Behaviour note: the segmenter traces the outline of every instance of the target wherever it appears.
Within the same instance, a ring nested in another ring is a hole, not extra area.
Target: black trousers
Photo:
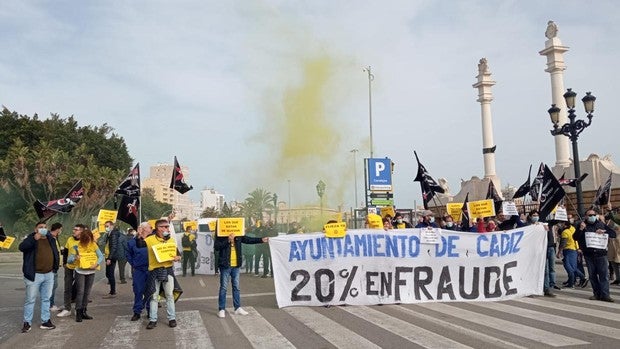
[[[116,260],[111,260],[111,262],[108,266],[106,263],[106,278],[108,279],[110,287],[110,294],[116,294],[116,285],[115,274]]]

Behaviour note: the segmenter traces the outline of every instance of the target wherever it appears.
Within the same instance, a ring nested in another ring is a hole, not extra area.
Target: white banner
[[[210,275],[215,274],[214,255],[214,248],[213,233],[206,232],[197,232],[196,235],[197,251],[195,271],[196,274]],[[175,263],[175,275],[182,275],[182,262],[180,261]],[[182,251],[181,239],[183,235],[179,232],[176,239],[178,251]],[[188,273],[192,268],[188,265]]]
[[[390,230],[349,230],[344,238],[326,238],[323,233],[286,235],[270,238],[269,243],[273,264],[277,303],[279,307],[296,306],[316,306],[345,304],[358,305],[461,301],[490,301],[512,299],[534,294],[542,294],[543,286],[547,234],[541,224],[508,231],[484,234],[439,230],[440,240],[439,244],[421,244],[420,229]]]

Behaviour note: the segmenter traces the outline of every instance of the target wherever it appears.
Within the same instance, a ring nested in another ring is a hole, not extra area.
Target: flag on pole
[[[131,197],[140,197],[140,190],[141,186],[140,181],[140,170],[139,163],[137,163],[124,180],[120,184],[116,190],[115,194],[123,195]]]
[[[495,188],[493,180],[489,179],[489,184],[486,199],[493,199],[494,203],[494,207],[497,215],[501,209],[503,200],[502,199]]]
[[[610,174],[608,178],[605,183],[601,185],[598,189],[594,200],[593,205],[603,206],[608,204],[610,199],[611,190],[612,172],[610,172]]]
[[[182,171],[176,156],[174,158],[174,164],[172,176],[169,188],[173,188],[174,189],[181,194],[183,194],[193,189],[193,186],[188,186],[185,181]]]
[[[581,182],[589,175],[586,173],[584,173],[580,178],[566,179],[564,173],[558,180],[559,183],[564,186],[567,185],[572,187],[576,187],[578,182],[579,183]]]
[[[545,219],[562,200],[565,196],[565,192],[561,185],[547,166],[543,164],[543,173],[540,184],[539,203],[539,214],[541,219]]]
[[[133,228],[137,230],[139,223],[139,219],[140,197],[138,196],[132,197],[123,195],[121,202],[118,209],[117,218],[118,219],[128,224]]]
[[[545,166],[542,162],[539,167],[539,169],[536,176],[532,182],[529,193],[533,201],[537,201],[538,202],[540,201],[541,189],[543,184],[543,180],[545,168],[546,164]],[[539,216],[543,217],[542,215]]]
[[[423,199],[424,208],[428,210],[428,202],[434,197],[436,193],[445,193],[444,189],[432,178],[424,166],[420,162],[417,154],[414,150],[414,155],[415,155],[418,166],[417,174],[414,180],[420,182]]]
[[[519,198],[525,196],[530,190],[531,172],[532,166],[531,164],[528,173],[528,177],[525,183],[522,184],[517,190],[513,196],[512,200],[513,199]]]
[[[461,208],[461,230],[464,231],[469,231],[470,229],[470,224],[469,215],[467,207],[468,201],[469,192],[468,192],[465,199],[462,207]]]
[[[33,204],[38,217],[42,223],[46,221],[57,213],[69,213],[83,197],[84,191],[81,178],[69,191],[63,198],[49,201],[44,203],[37,199]]]

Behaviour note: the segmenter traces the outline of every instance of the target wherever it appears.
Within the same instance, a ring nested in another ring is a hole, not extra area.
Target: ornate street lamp
[[[321,180],[320,179],[318,183],[316,186],[317,193],[320,199],[320,208],[321,220],[323,217],[323,197],[325,192],[326,184]]]
[[[278,196],[275,192],[272,197],[273,201],[274,209],[275,223],[276,231],[278,228]]]
[[[572,143],[573,161],[575,176],[577,179],[581,177],[579,156],[578,149],[578,138],[581,132],[591,125],[596,97],[587,92],[585,97],[582,100],[587,116],[588,121],[580,120],[576,120],[575,107],[575,103],[576,93],[569,88],[563,96],[567,104],[569,122],[559,126],[559,119],[560,109],[554,103],[548,111],[554,128],[550,131],[553,136],[562,135],[569,137]],[[576,180],[577,209],[579,217],[583,217],[584,212],[583,205],[583,196],[581,182]]]

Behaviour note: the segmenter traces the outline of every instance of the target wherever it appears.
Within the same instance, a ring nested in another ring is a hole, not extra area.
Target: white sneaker
[[[59,311],[60,309],[58,306],[54,305],[51,307],[50,306],[50,311]]]
[[[71,315],[71,312],[65,309],[64,309],[56,315],[59,317],[66,317]]]
[[[221,318],[225,318],[225,310],[219,310],[217,314],[218,317]]]
[[[240,307],[236,309],[234,313],[237,315],[248,315],[249,313]]]

